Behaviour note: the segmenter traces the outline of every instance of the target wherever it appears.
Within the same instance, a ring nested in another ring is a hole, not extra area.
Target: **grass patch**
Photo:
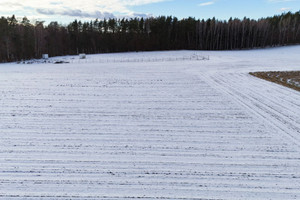
[[[300,91],[300,71],[277,71],[273,72],[269,71],[270,72],[250,72],[250,74],[259,78],[267,80],[284,86]]]

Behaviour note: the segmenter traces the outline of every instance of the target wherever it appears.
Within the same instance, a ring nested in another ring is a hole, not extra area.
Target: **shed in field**
[[[79,55],[79,59],[86,59],[86,54],[82,53],[80,54]]]
[[[44,59],[48,59],[49,57],[49,55],[47,54],[42,54],[42,58]]]

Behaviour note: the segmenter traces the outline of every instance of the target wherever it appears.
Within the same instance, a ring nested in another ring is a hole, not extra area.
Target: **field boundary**
[[[38,59],[25,61],[17,62],[17,64],[35,64],[33,63],[44,64],[50,63],[57,64],[61,64],[70,63],[74,64],[79,63],[77,64],[84,63],[142,63],[161,62],[165,62],[186,61],[201,61],[210,60],[210,57],[201,55],[194,54],[192,55],[187,56],[167,57],[160,57],[162,58],[156,57],[152,57],[132,58],[105,58],[107,59],[102,58],[98,58],[88,57],[85,59],[81,59],[78,57],[73,57],[65,59],[49,58],[51,59]]]

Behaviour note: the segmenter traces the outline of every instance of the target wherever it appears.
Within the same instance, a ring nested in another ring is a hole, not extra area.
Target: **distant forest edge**
[[[33,25],[25,16],[22,21],[16,20],[15,16],[5,18],[1,16],[0,23],[0,62],[16,61],[25,59],[40,58],[42,54],[48,54],[52,56],[72,55],[80,53],[86,53],[91,54],[98,53],[140,51],[169,50],[179,50],[183,49],[194,50],[222,50],[245,49],[258,48],[296,44],[300,44],[300,11],[293,13],[289,12],[271,17],[254,20],[247,18],[242,19],[231,18],[227,21],[218,20],[214,18],[205,20],[197,20],[194,18],[188,18],[179,20],[175,17],[168,16],[152,17],[154,18],[112,19],[96,20],[88,22],[83,22],[75,20],[66,26],[61,25],[56,22],[52,22],[48,25],[44,25],[44,22],[38,21]]]

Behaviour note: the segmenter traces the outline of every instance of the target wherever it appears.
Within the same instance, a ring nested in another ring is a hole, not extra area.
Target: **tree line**
[[[289,12],[271,17],[256,20],[247,18],[241,19],[218,20],[214,18],[205,20],[198,20],[194,18],[179,19],[171,16],[163,16],[147,18],[115,19],[110,19],[96,20],[88,22],[83,22],[76,20],[64,26],[54,21],[45,26],[43,21],[38,21],[33,24],[25,17],[18,21],[13,14],[13,17],[0,17],[0,62],[16,61],[25,59],[40,58],[42,54],[49,54],[49,56],[74,55],[80,53],[86,53],[91,54],[98,53],[140,51],[167,50],[179,50],[183,49],[192,50],[225,50],[258,48],[296,44],[300,44],[300,11],[293,13]]]

